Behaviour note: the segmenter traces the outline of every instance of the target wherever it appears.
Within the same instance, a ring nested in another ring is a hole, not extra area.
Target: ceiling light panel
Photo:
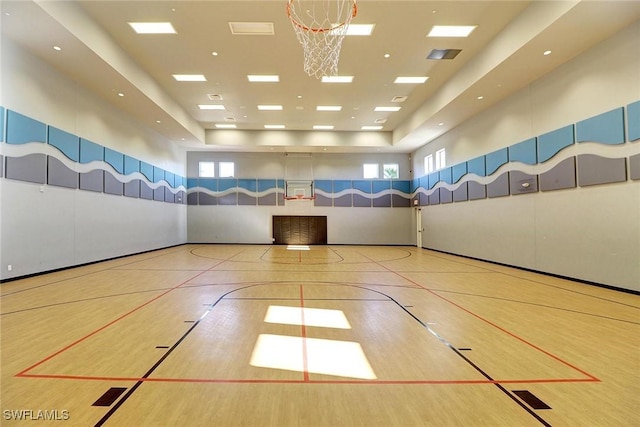
[[[342,106],[317,106],[316,109],[318,111],[340,111],[342,110]]]
[[[237,127],[237,125],[233,124],[215,124],[215,127],[219,129],[236,129]]]
[[[285,129],[285,125],[264,125],[264,128],[267,129]]]
[[[383,126],[368,126],[366,125],[361,127],[361,130],[382,130],[383,128]]]
[[[427,37],[465,37],[469,36],[476,26],[437,26],[433,26]]]
[[[170,22],[129,22],[129,24],[137,34],[176,34],[176,31]]]
[[[199,74],[195,75],[181,74],[174,74],[173,76],[176,81],[187,82],[202,82],[206,81],[206,79],[204,75]]]
[[[225,109],[224,105],[212,105],[201,104],[197,106],[199,107],[198,108],[202,110],[225,110]]]
[[[428,78],[429,77],[397,77],[394,82],[394,83],[403,84],[421,84],[426,82]]]
[[[315,130],[330,130],[334,129],[334,126],[330,125],[314,125],[313,128]]]
[[[377,106],[379,107],[375,107],[374,111],[379,112],[395,112],[400,110],[402,108],[400,107],[393,107],[381,106]]]
[[[247,77],[250,82],[279,82],[279,76],[277,75],[248,75]]]
[[[350,24],[347,29],[346,36],[369,36],[372,34],[375,24]]]
[[[271,22],[229,22],[229,26],[232,34],[237,35],[274,35],[274,24]]]
[[[353,76],[322,76],[321,82],[325,83],[351,83],[353,80]]]
[[[259,105],[256,107],[260,110],[267,111],[275,111],[282,110],[284,106],[280,105]]]

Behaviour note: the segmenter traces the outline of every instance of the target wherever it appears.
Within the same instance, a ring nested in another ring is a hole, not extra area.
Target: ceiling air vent
[[[229,117],[225,117],[224,120],[226,122],[235,122],[236,120],[236,118],[231,116],[227,116]]]
[[[407,100],[407,96],[394,96],[391,101],[392,102],[397,103],[401,103]]]
[[[386,123],[387,119],[377,119],[373,122],[377,124],[382,124]]]
[[[237,35],[274,35],[274,26],[273,22],[229,22],[229,26],[232,34]]]
[[[222,95],[216,94],[208,94],[208,99],[212,101],[222,101],[223,99]]]
[[[450,60],[455,58],[461,51],[461,49],[433,49],[427,57],[427,59],[438,60],[446,60],[444,59]]]

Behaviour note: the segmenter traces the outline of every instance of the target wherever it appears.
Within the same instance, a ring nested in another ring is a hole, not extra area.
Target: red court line
[[[307,340],[306,327],[304,315],[304,302],[303,287],[302,283],[299,287],[300,293],[300,299],[301,321],[301,327],[302,347],[303,365],[304,381],[309,382],[308,360],[307,349]]]
[[[538,346],[515,334],[494,323],[487,319],[440,295],[436,292],[431,290],[393,270],[390,269],[376,261],[364,255],[364,257],[381,266],[387,270],[412,283],[437,297],[484,322],[529,346],[568,367],[588,377],[593,381],[600,381],[598,378],[577,367],[557,356],[545,350]]]
[[[114,381],[131,382],[152,382],[175,383],[215,383],[248,384],[337,384],[390,385],[435,385],[504,384],[529,384],[552,383],[574,383],[597,382],[600,380],[580,378],[572,379],[568,378],[546,379],[526,379],[492,380],[483,379],[477,380],[351,380],[347,379],[341,380],[285,379],[238,379],[204,378],[159,378],[121,377],[81,376],[71,375],[39,374],[25,374],[21,377],[30,378],[76,380]]]
[[[80,338],[68,345],[21,371],[14,376],[18,377],[23,377],[28,372],[50,360],[80,343],[95,335],[116,323],[164,296],[165,295],[179,288],[203,274],[211,270],[226,261],[236,256],[242,252],[242,250],[227,259],[221,260],[216,264],[208,269],[201,272],[151,299],[127,312],[108,323],[88,334]]]

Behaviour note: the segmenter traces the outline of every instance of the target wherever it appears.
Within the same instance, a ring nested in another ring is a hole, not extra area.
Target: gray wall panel
[[[374,198],[372,202],[373,207],[391,207],[391,196],[390,194],[388,195],[384,195],[380,197]]]
[[[137,198],[141,197],[140,196],[140,180],[136,179],[124,184],[124,195],[128,197]]]
[[[314,206],[332,207],[332,199],[328,197],[317,194],[316,193],[316,198],[314,202]]]
[[[506,196],[510,195],[509,188],[509,173],[507,172],[499,176],[496,180],[491,183],[487,184],[487,197],[492,198]]]
[[[149,200],[153,200],[154,193],[152,188],[148,186],[149,185],[145,182],[141,181],[140,184],[140,198]]]
[[[187,204],[190,205],[198,205],[198,193],[188,193],[187,196]]]
[[[356,207],[371,207],[371,199],[368,197],[364,197],[358,194],[353,194],[353,206]]]
[[[167,188],[165,188],[164,201],[170,203],[175,203],[175,194]]]
[[[563,160],[550,170],[539,175],[540,184],[539,185],[541,191],[550,191],[576,187],[576,176],[575,157],[570,157],[570,158]]]
[[[470,181],[466,184],[468,184],[468,190],[469,200],[475,200],[482,199],[486,198],[486,186],[477,182]]]
[[[3,177],[4,169],[4,156],[2,155],[0,155],[0,177]]]
[[[627,177],[626,168],[626,158],[612,159],[606,158],[590,154],[580,154],[577,159],[577,168],[578,184],[581,186],[586,186],[626,181]]]
[[[258,204],[260,206],[275,206],[276,204],[276,195],[277,194],[273,193],[272,194],[268,194],[264,196],[260,197],[257,198]]]
[[[176,195],[176,199],[175,202],[181,204],[186,204],[186,195],[185,191],[180,190]]]
[[[511,194],[515,195],[520,194],[534,193],[538,191],[538,182],[537,175],[532,175],[528,174],[518,171],[511,171],[509,174],[510,186]]]
[[[165,199],[165,188],[163,187],[159,187],[153,190],[153,200],[158,201],[164,201]]]
[[[70,169],[63,163],[54,157],[48,156],[47,179],[47,184],[56,186],[77,189],[79,185],[79,180],[78,173]]]
[[[236,205],[238,204],[237,199],[238,201],[237,193],[236,192],[222,196],[218,198],[218,204],[221,205]]]
[[[334,199],[334,207],[352,207],[352,197],[349,193],[349,195],[345,195]]]
[[[396,194],[392,194],[392,206],[395,207],[410,207],[412,202],[411,203],[411,199]]]
[[[432,194],[428,196],[428,204],[431,205],[436,205],[440,204],[440,193],[438,189],[436,189]]]
[[[466,201],[468,200],[468,184],[469,183],[465,182],[461,184],[460,184],[458,188],[456,188],[453,192],[453,201],[455,202]]]
[[[635,180],[640,180],[640,154],[630,156],[629,160],[630,174],[630,179]]]
[[[449,190],[444,188],[440,188],[439,190],[440,194],[440,203],[443,204],[447,203],[451,203],[453,202],[453,198],[452,191]]]
[[[97,192],[102,192],[104,188],[104,170],[95,170],[89,172],[80,174],[80,189],[85,190]]]
[[[124,191],[124,184],[118,180],[112,175],[108,172],[104,171],[104,192],[108,194],[117,195],[123,195]]]
[[[46,155],[42,154],[30,154],[23,157],[6,157],[6,178],[43,184],[46,182]]]
[[[257,201],[255,196],[250,196],[246,194],[238,192],[238,205],[252,206],[256,206],[257,205]]]

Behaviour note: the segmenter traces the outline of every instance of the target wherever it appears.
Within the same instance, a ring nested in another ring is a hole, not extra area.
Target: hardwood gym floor
[[[640,426],[640,296],[411,247],[313,246],[306,250],[287,250],[286,246],[185,245],[0,284],[1,359],[1,425],[156,426],[340,427],[345,426]]]

